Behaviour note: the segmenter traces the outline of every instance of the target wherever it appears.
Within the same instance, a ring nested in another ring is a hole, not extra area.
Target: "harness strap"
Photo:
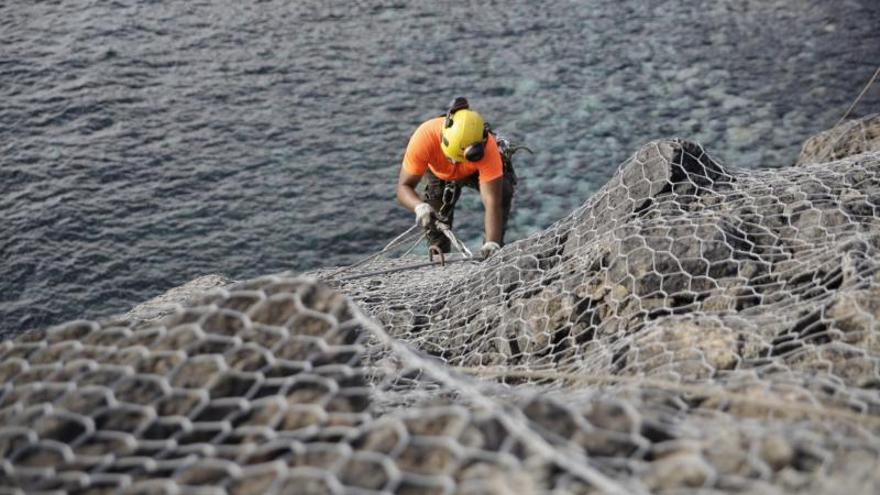
[[[442,200],[438,213],[441,217],[441,220],[448,223],[448,216],[454,207],[459,195],[460,195],[461,185],[453,181],[447,181],[445,183],[441,198]]]

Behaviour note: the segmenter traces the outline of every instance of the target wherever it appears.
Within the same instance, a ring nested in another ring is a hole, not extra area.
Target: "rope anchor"
[[[469,250],[465,244],[456,237],[449,226],[442,222],[436,222],[435,227],[449,239],[452,246],[465,258],[474,258],[473,253]]]
[[[429,261],[434,264],[435,260],[434,259],[435,255],[439,257],[440,266],[446,267],[446,262],[444,254],[440,248],[435,245],[429,246]]]

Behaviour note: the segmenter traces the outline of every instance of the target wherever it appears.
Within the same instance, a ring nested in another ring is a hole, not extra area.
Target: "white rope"
[[[414,225],[386,245],[383,249],[351,265],[343,267],[329,274],[319,277],[325,280],[333,279],[346,272],[376,259],[411,238],[411,234],[418,225]],[[458,239],[449,227],[441,222],[437,222],[438,229],[448,238],[461,255],[461,259],[445,261],[448,262],[474,261],[474,255],[463,242]],[[442,265],[442,262],[423,262],[395,268],[353,275],[338,280],[344,281],[414,269],[435,265]],[[406,250],[402,256],[410,254],[426,236],[426,232],[422,232],[416,241]]]
[[[325,277],[330,278],[336,277],[340,274],[364,264],[375,259],[389,251],[399,243],[403,243],[402,239],[408,236],[419,225],[414,225],[388,243],[382,250],[348,266],[341,268],[325,276]]]
[[[868,90],[870,88],[880,75],[880,66],[879,66],[869,81],[863,89],[856,99],[850,106],[841,119],[835,124],[834,128],[838,127],[849,115],[855,107],[861,100]]]
[[[454,234],[451,229],[448,225],[444,223],[438,222],[437,225],[438,229],[451,241],[452,246],[456,248],[465,258],[473,258],[473,254]]]

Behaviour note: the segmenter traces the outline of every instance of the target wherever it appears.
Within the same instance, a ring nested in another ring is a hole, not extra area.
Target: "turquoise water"
[[[376,250],[412,223],[411,215],[395,205],[393,184],[408,135],[422,120],[441,113],[452,96],[465,94],[495,127],[535,148],[535,156],[521,155],[516,167],[521,180],[509,239],[520,238],[549,225],[579,205],[607,180],[618,164],[648,140],[675,135],[701,142],[715,158],[733,167],[781,167],[793,162],[804,138],[835,123],[880,63],[880,4],[874,0],[726,0],[488,2],[303,2],[74,1],[0,4],[0,255],[0,331],[8,332],[115,313],[204,273],[221,273],[234,278],[348,263]],[[480,242],[482,216],[473,193],[459,205],[457,232],[473,244]],[[880,109],[880,91],[871,92],[855,112],[859,115]]]

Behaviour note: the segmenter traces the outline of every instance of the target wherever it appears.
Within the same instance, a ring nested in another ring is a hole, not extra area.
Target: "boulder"
[[[808,139],[804,144],[797,160],[796,166],[828,162],[863,153],[880,151],[880,114],[874,114],[860,119],[846,121],[831,129],[820,133]]]

